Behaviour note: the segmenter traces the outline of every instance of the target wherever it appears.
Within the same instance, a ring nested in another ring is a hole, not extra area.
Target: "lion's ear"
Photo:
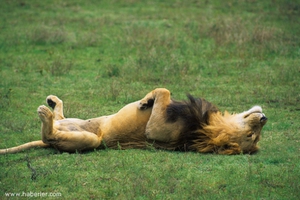
[[[236,154],[240,154],[241,152],[240,146],[236,143],[230,143],[225,145],[224,145],[219,148],[218,151],[219,154],[229,155]]]

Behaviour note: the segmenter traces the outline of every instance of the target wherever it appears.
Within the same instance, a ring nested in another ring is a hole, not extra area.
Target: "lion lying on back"
[[[183,102],[171,100],[169,90],[162,88],[157,88],[149,93],[142,99],[127,105],[115,114],[86,120],[71,118],[65,118],[63,112],[63,102],[57,97],[52,95],[48,96],[46,100],[49,106],[53,108],[53,113],[50,109],[43,105],[38,108],[38,114],[42,122],[42,140],[30,142],[16,147],[0,150],[0,154],[21,152],[20,151],[34,147],[52,147],[61,151],[74,152],[94,149],[102,147],[127,149],[130,148],[146,148],[150,145],[156,148],[169,150],[192,151],[204,153],[232,154],[249,153],[255,153],[258,149],[257,144],[260,138],[262,128],[266,124],[267,119],[263,113],[261,107],[256,106],[247,111],[238,114],[220,113],[215,106],[203,99],[196,99],[192,96],[188,96],[189,100]]]

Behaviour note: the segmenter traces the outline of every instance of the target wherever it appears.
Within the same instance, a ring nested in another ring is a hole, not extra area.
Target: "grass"
[[[8,195],[20,193],[25,198],[26,194],[42,192],[68,199],[287,199],[298,199],[300,195],[300,138],[299,134],[300,88],[300,27],[298,22],[300,15],[300,2],[283,0],[252,1],[248,0],[238,1],[130,1],[39,1],[3,0],[0,9],[0,120],[0,148],[5,148],[40,139],[40,122],[36,112],[38,106],[45,103],[45,97],[52,93],[64,100],[65,116],[85,119],[116,112],[125,104],[139,99],[155,87],[165,87],[171,90],[174,98],[184,100],[186,92],[204,98],[216,104],[222,111],[239,112],[260,104],[269,120],[263,131],[260,143],[261,151],[255,155],[222,156],[210,154],[183,153],[154,150],[110,150],[94,151],[81,154],[60,153],[52,149],[35,149],[13,155],[0,156],[0,199],[9,199]]]

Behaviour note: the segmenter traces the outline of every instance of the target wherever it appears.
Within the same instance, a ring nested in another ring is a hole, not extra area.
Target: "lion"
[[[184,101],[178,101],[171,99],[170,91],[164,88],[156,88],[140,100],[127,105],[114,114],[85,120],[73,118],[65,118],[63,112],[63,101],[56,96],[50,95],[46,99],[47,104],[54,110],[52,111],[44,105],[39,106],[37,110],[38,115],[42,122],[41,134],[42,138],[41,140],[29,142],[19,146],[0,150],[0,154],[15,153],[34,147],[52,147],[63,152],[80,152],[84,151],[104,148],[123,149],[138,148],[142,149],[153,148],[177,151],[191,151],[203,153],[230,154],[255,153],[258,149],[257,144],[260,138],[262,129],[267,121],[267,117],[263,114],[261,106],[255,106],[247,111],[237,114],[230,114],[226,111],[222,113],[211,103],[202,98],[198,98],[188,95],[188,100]]]

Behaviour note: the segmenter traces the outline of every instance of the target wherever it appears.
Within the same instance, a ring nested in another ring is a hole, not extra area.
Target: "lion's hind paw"
[[[53,110],[57,104],[62,103],[62,102],[58,97],[53,95],[50,95],[46,98],[46,102]]]
[[[42,121],[46,121],[50,119],[50,117],[51,119],[53,115],[49,108],[45,107],[47,106],[42,105],[40,106],[39,106],[37,111],[39,116]]]

